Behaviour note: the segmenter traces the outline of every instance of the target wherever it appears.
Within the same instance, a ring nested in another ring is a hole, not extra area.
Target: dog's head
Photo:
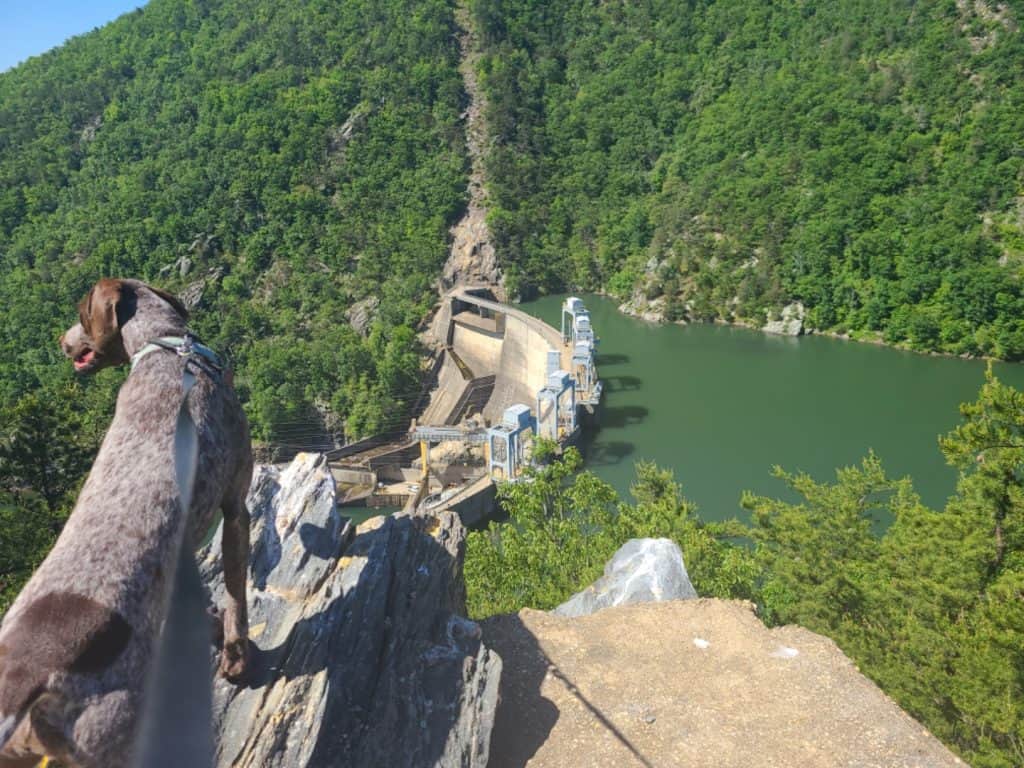
[[[135,315],[140,293],[147,291],[167,303],[185,320],[189,314],[178,299],[164,291],[134,280],[104,278],[98,281],[78,305],[79,322],[67,330],[60,338],[59,343],[64,354],[72,360],[76,372],[83,374],[95,372],[103,368],[128,363],[131,357],[125,346],[121,333],[123,328]]]

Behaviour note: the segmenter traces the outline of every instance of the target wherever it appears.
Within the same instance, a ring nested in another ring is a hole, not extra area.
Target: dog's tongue
[[[88,365],[93,361],[94,355],[94,350],[88,350],[83,353],[73,360],[73,364],[76,370],[80,370]]]

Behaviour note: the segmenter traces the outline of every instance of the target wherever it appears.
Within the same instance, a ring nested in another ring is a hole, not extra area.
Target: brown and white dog
[[[249,544],[249,515],[244,502],[253,469],[247,421],[231,386],[215,373],[200,372],[186,402],[198,435],[198,470],[188,515],[179,508],[173,448],[175,426],[181,402],[184,358],[161,348],[142,357],[120,389],[114,418],[74,508],[56,544],[7,612],[0,630],[0,768],[31,766],[44,754],[72,766],[113,768],[130,764],[148,667],[168,606],[179,541],[194,548],[208,529],[218,507],[224,513],[223,560],[228,600],[223,617],[224,642],[219,672],[235,681],[244,674],[248,657],[246,590]],[[105,279],[97,283],[79,305],[80,322],[61,337],[61,346],[80,373],[127,363],[154,338],[184,336],[187,313],[178,299],[138,281]]]

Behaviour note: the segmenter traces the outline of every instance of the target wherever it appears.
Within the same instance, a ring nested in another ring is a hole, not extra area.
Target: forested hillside
[[[467,162],[452,0],[152,0],[142,9],[0,76],[0,607],[5,606],[57,535],[109,419],[119,371],[78,382],[55,344],[89,286],[100,276],[135,276],[186,296],[202,339],[232,360],[257,440],[279,446],[327,428],[353,438],[403,424],[423,384],[415,328],[433,304],[451,226],[466,204]],[[833,2],[468,0],[483,47],[479,76],[488,96],[490,221],[510,294],[581,287],[658,305],[668,320],[726,320],[758,324],[793,300],[806,305],[809,327],[933,351],[1024,359],[1024,49],[1021,0],[837,0]],[[753,599],[771,622],[796,622],[831,636],[897,701],[976,765],[1006,768],[1023,764],[1024,396],[990,380],[941,448],[962,473],[957,492],[942,511],[924,508],[908,481],[891,481],[873,456],[828,484],[779,472],[792,489],[787,501],[747,496],[751,527],[705,525],[668,472],[641,464],[632,505],[580,467],[578,454],[533,470],[534,482],[505,485],[500,493],[516,525],[473,534],[467,564],[471,602],[478,613],[554,604],[593,577],[625,536],[666,535],[679,540],[701,593]],[[879,508],[895,521],[882,537],[871,526]]]
[[[1024,251],[1024,89],[1021,3],[980,0],[840,0],[828,3],[722,0],[623,2],[472,0],[487,49],[482,80],[491,104],[489,120],[497,144],[490,158],[493,228],[512,286],[525,293],[579,286],[647,300],[662,295],[667,319],[728,319],[763,325],[767,312],[797,300],[808,306],[810,327],[883,339],[917,349],[1018,358],[1024,355],[1024,297],[1019,279]]]
[[[206,343],[231,358],[257,440],[275,445],[302,442],[327,428],[351,438],[396,425],[420,391],[421,355],[413,329],[434,302],[434,283],[446,258],[447,230],[464,205],[467,163],[459,115],[464,107],[450,3],[443,0],[369,1],[153,0],[143,8],[0,76],[0,458],[0,604],[10,597],[46,551],[62,524],[110,417],[114,393],[124,374],[111,371],[78,383],[57,347],[58,335],[76,320],[76,303],[99,276],[134,276],[185,295],[194,308],[192,325]]]
[[[344,425],[349,437],[376,431],[419,391],[419,360],[412,329],[432,304],[432,287],[446,255],[447,229],[463,203],[466,163],[459,116],[463,98],[450,4],[441,0],[330,3],[259,0],[153,0],[143,9],[0,76],[0,349],[0,397],[5,407],[42,386],[53,396],[70,377],[54,341],[75,317],[75,303],[99,276],[135,276],[178,292],[191,286],[193,300],[202,289],[193,324],[207,343],[233,357],[258,438],[270,440],[317,404]],[[352,327],[344,313],[353,303],[371,297],[364,336]]]

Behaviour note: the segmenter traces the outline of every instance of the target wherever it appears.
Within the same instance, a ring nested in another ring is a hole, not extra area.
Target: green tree
[[[939,442],[948,462],[962,471],[957,506],[961,515],[979,514],[978,526],[989,533],[988,557],[989,577],[997,577],[1007,565],[1014,567],[1024,566],[1018,558],[1024,554],[1024,422],[1024,394],[999,382],[989,366],[978,401],[960,406],[964,422]]]
[[[412,330],[437,298],[433,284],[447,254],[448,231],[464,206],[467,166],[460,116],[464,108],[451,4],[444,0],[335,4],[319,0],[295,4],[260,0],[152,0],[143,8],[0,75],[0,349],[7,364],[0,368],[0,407],[7,408],[59,378],[66,367],[53,340],[73,321],[75,304],[99,276],[138,277],[177,292],[189,288],[198,302],[192,322],[204,342],[231,357],[257,438],[272,444],[318,439],[316,421],[346,424],[352,437],[405,420],[420,385],[420,349]],[[368,326],[355,332],[346,313],[359,300],[376,306]]]
[[[799,623],[812,628],[834,630],[846,617],[859,611],[864,602],[863,585],[865,567],[877,556],[878,542],[872,533],[872,525],[880,509],[888,504],[891,493],[909,494],[909,483],[895,484],[887,478],[878,459],[871,455],[860,466],[838,470],[836,484],[820,483],[805,474],[790,474],[776,466],[773,474],[804,499],[803,503],[795,504],[745,493],[741,503],[752,515],[752,537],[757,546],[757,557],[769,575],[761,588],[767,620],[779,623]]]
[[[81,391],[76,387],[71,387],[45,401],[38,394],[25,395],[12,406],[0,411],[0,422],[5,425],[0,438],[0,490],[10,498],[34,496],[39,498],[51,514],[66,506],[91,463],[98,445],[96,430],[90,428],[80,412],[75,412],[70,406],[72,399]]]
[[[4,612],[51,547],[64,518],[48,509],[42,497],[0,491],[0,551],[0,613]]]
[[[501,484],[498,497],[510,520],[508,524],[491,523],[487,531],[470,532],[464,569],[470,615],[479,617],[516,610],[525,606],[545,609],[554,607],[587,580],[599,576],[609,550],[608,541],[614,527],[616,493],[612,488],[587,472],[574,475],[583,462],[576,448],[569,448],[561,459],[540,468],[527,468],[523,480]]]
[[[471,5],[484,42],[481,81],[488,96],[487,120],[495,143],[487,159],[494,236],[516,288],[525,295],[571,286],[602,289],[624,299],[639,288],[669,296],[664,310],[671,319],[764,321],[765,313],[798,299],[808,307],[808,324],[918,349],[1019,359],[1024,352],[1019,181],[1024,162],[1016,139],[1024,128],[1024,83],[1012,66],[1024,49],[1019,7],[991,15],[976,8],[840,0],[810,12],[800,5],[767,5],[750,0],[597,4],[573,0],[541,7],[531,0],[474,0]],[[646,268],[684,260],[683,270]]]
[[[469,611],[476,618],[528,607],[545,609],[554,607],[600,576],[606,561],[631,537],[668,537],[680,544],[691,579],[701,594],[748,598],[753,595],[754,563],[746,549],[725,543],[716,537],[733,531],[705,526],[696,515],[696,508],[684,498],[671,473],[648,463],[637,464],[637,479],[632,488],[636,504],[623,503],[612,488],[589,472],[578,472],[582,459],[572,447],[561,458],[539,468],[527,468],[525,480],[501,485],[498,496],[510,519],[506,524],[492,523],[486,531],[470,532],[465,567]]]
[[[10,601],[50,549],[70,511],[81,480],[91,463],[102,435],[101,427],[89,419],[88,412],[80,409],[79,404],[92,398],[108,396],[102,384],[88,393],[75,383],[53,388],[45,393],[26,395],[10,406],[0,409],[0,490],[0,612],[5,610]]]
[[[1020,538],[1024,495],[1024,395],[998,382],[990,370],[976,402],[962,405],[963,422],[939,442],[949,462],[962,469],[956,492],[941,512],[923,507],[907,480],[889,481],[876,457],[867,457],[860,467],[839,470],[835,484],[818,483],[805,476],[777,472],[804,500],[797,504],[747,495],[743,502],[753,513],[751,536],[757,543],[757,559],[762,568],[760,600],[767,618],[776,623],[795,622],[829,635],[897,702],[974,765],[998,768],[1020,765],[1024,759],[1024,591],[1024,541]],[[879,538],[872,530],[879,516],[891,517],[892,523]]]

